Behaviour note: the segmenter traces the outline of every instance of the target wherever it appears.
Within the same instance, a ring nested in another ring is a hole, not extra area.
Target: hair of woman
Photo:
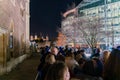
[[[105,64],[104,72],[103,77],[104,75],[104,80],[120,80],[120,50],[118,49],[114,49],[111,53],[106,63]]]
[[[49,69],[49,70],[46,76],[45,80],[69,80],[69,72],[67,73],[68,77],[68,79],[64,79],[64,74],[67,69],[68,71],[68,69],[67,65],[63,62],[55,62]]]

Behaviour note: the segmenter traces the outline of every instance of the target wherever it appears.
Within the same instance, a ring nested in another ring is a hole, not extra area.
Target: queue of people
[[[38,72],[38,76],[36,80],[72,80],[76,79],[81,80],[120,80],[120,47],[118,47],[111,52],[107,51],[107,50],[100,52],[99,48],[98,50],[97,48],[95,52],[98,54],[92,53],[90,54],[92,54],[88,59],[85,54],[85,50],[81,49],[74,50],[71,48],[64,47],[66,48],[54,46],[48,48],[48,46],[46,47],[41,48],[41,50],[40,55],[41,53],[40,63],[37,70]]]

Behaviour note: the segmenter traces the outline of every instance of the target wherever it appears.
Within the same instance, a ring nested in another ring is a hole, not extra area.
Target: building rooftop
[[[76,7],[81,10],[90,8],[102,5],[104,5],[105,1],[105,0],[84,0]],[[120,0],[106,0],[106,1],[107,4],[112,3],[119,1]]]

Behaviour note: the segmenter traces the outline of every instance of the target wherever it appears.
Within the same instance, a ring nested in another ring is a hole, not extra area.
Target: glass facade
[[[110,31],[109,32],[111,31],[112,34],[108,36],[107,35],[105,39],[108,39],[108,41],[107,41],[109,45],[111,45],[115,46],[120,45],[120,0],[106,0],[106,4],[105,6],[105,2],[104,0],[100,0],[100,1],[94,3],[81,7],[78,9],[79,17],[87,17],[85,16],[89,17],[96,16],[94,17],[99,17],[101,21],[101,23],[102,21],[104,26],[106,23],[107,28],[106,31]],[[106,22],[105,20],[106,17]],[[103,30],[105,30],[104,28]]]

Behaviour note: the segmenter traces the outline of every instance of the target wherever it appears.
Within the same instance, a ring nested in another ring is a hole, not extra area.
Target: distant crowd
[[[41,47],[40,50],[39,55],[40,53],[40,64],[38,66],[38,70],[37,68],[38,73],[36,77],[36,80],[120,80],[120,46],[119,46],[111,51],[111,52],[107,50],[102,51],[99,47],[95,47],[92,51],[90,48],[86,50],[87,49],[79,48],[73,48],[66,46],[67,47],[47,46],[45,47]],[[90,54],[89,56],[86,54]]]

